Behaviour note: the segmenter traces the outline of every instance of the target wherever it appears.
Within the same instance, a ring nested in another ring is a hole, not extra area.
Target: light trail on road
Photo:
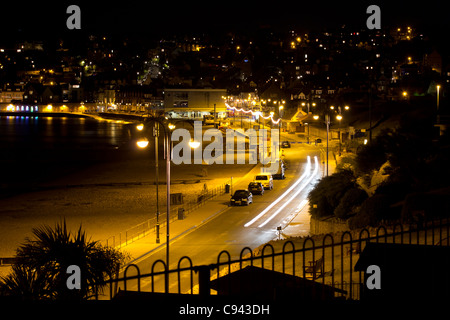
[[[317,156],[314,157],[315,161],[315,168],[313,173],[309,178],[292,196],[289,200],[288,200],[279,208],[267,219],[261,224],[258,227],[260,228],[264,226],[269,222],[283,210],[290,202],[295,199],[302,190],[306,187],[317,174],[319,169],[319,163],[317,157]]]
[[[310,156],[307,156],[307,164],[305,170],[305,171],[301,177],[287,190],[278,198],[274,201],[265,209],[254,218],[245,224],[244,227],[248,227],[258,220],[259,219],[271,209],[279,202],[285,197],[296,187],[301,183],[303,179],[310,175],[311,161]],[[315,155],[315,157],[317,163],[317,158]],[[317,164],[316,167],[317,169]]]

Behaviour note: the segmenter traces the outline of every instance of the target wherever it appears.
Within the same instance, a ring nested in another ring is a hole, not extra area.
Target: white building
[[[224,98],[227,94],[226,89],[164,89],[164,107],[166,115],[173,118],[201,119],[206,115],[213,115],[216,111],[217,119],[226,117],[226,107]]]

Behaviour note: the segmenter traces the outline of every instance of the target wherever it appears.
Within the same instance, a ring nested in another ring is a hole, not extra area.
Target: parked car
[[[248,190],[253,194],[257,194],[262,195],[264,194],[264,187],[261,182],[250,182],[248,186]]]
[[[281,146],[283,148],[290,148],[291,146],[290,142],[288,141],[282,141]]]
[[[240,189],[242,190],[236,190],[232,197],[231,196],[230,204],[233,205],[248,205],[253,202],[253,198],[252,193],[248,190]]]
[[[273,181],[272,174],[268,173],[261,173],[257,175],[256,174],[254,181],[255,182],[261,182],[265,189],[273,189]]]

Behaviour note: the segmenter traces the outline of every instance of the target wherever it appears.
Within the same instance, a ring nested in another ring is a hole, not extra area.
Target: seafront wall
[[[350,231],[347,221],[343,221],[339,219],[333,217],[318,219],[311,217],[310,222],[310,235],[316,235],[332,233]]]

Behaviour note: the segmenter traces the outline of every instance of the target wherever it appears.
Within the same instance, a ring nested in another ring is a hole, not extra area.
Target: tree
[[[54,229],[44,226],[33,230],[34,239],[28,239],[16,250],[16,262],[13,266],[11,274],[0,279],[0,292],[4,295],[19,297],[34,300],[83,300],[91,297],[102,289],[105,278],[115,272],[120,264],[125,261],[125,255],[117,250],[100,244],[87,238],[85,233],[80,227],[75,234],[68,232],[65,221],[56,225]],[[66,283],[69,276],[67,269],[71,264],[80,267],[81,281],[81,289],[69,289]]]
[[[390,204],[390,200],[388,195],[381,194],[377,194],[367,198],[361,205],[359,212],[348,220],[349,226],[352,230],[353,229],[369,226],[374,226],[382,220],[392,218],[391,213]]]
[[[341,219],[345,219],[352,214],[355,210],[355,208],[359,207],[362,203],[368,196],[366,192],[360,188],[356,187],[348,189],[342,198],[339,204],[334,211],[335,216]]]
[[[348,170],[342,170],[320,180],[314,189],[309,193],[308,198],[310,205],[310,214],[315,218],[333,215],[336,208],[339,204],[342,198],[347,191],[347,190],[356,186],[355,179],[352,171]]]
[[[394,143],[392,138],[393,134],[393,130],[385,130],[374,139],[370,144],[364,145],[358,150],[357,155],[355,161],[356,173],[359,177],[365,174],[371,174],[373,170],[378,170],[382,164],[384,164],[389,158],[389,154],[392,150],[392,144]]]

